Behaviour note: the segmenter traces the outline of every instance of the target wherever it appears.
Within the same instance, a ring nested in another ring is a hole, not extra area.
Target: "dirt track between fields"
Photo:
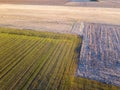
[[[24,5],[6,4],[0,4],[0,27],[10,27],[24,29],[30,29],[39,30],[56,32],[69,33],[75,33],[78,31],[73,32],[72,27],[73,29],[77,28],[78,30],[80,22],[87,22],[102,23],[107,24],[120,25],[120,8],[103,8],[85,7],[79,7],[61,6],[55,6],[31,5]]]

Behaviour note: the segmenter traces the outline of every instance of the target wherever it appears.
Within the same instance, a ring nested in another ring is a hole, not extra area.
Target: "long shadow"
[[[76,77],[79,77],[77,73],[78,67],[79,69],[79,64],[80,56],[82,45],[83,40],[83,36],[81,36],[79,35],[78,37],[80,40],[77,47],[76,46],[75,51],[77,54],[77,59],[76,64],[77,66],[75,74]]]
[[[80,57],[81,47],[82,49],[82,44],[83,36],[79,36],[77,37],[81,39],[81,40],[78,44],[78,46],[75,50],[76,53],[78,53],[77,59],[78,58]]]

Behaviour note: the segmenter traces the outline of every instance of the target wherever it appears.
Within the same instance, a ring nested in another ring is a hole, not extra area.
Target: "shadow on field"
[[[75,50],[75,52],[79,53],[78,54],[78,59],[80,56],[79,57],[82,45],[82,41],[83,37],[82,36],[78,36],[78,39],[79,37],[81,41],[79,41],[78,46]]]
[[[82,45],[83,36],[78,36],[79,40],[77,47],[75,50],[75,53],[77,53],[77,57],[76,66],[77,64],[76,73],[78,69],[80,56]],[[77,75],[76,74],[76,76],[77,76]]]

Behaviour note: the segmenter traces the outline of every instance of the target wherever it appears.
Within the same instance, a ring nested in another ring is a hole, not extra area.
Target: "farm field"
[[[40,4],[45,5],[63,5],[70,0],[33,0],[35,1],[31,0],[0,0],[0,3],[9,3],[10,5],[10,3],[14,4],[12,3],[17,4],[28,4],[37,5],[35,4],[40,5],[42,5]]]
[[[27,90],[25,89],[31,90],[36,89],[43,90],[47,89],[48,90],[55,90],[53,89],[60,90],[120,90],[120,88],[115,86],[105,84],[92,80],[81,78],[76,77],[75,74],[77,66],[78,59],[79,53],[79,48],[81,44],[81,38],[76,35],[65,34],[61,34],[45,32],[40,32],[25,30],[20,30],[4,28],[0,28],[0,79],[0,90]]]
[[[0,0],[0,4],[19,4],[34,5],[52,5],[67,6],[72,6],[87,7],[95,7],[110,8],[120,8],[120,1],[118,0],[33,0],[35,1],[31,0]]]
[[[108,1],[110,0],[106,1],[108,0],[104,1],[94,2],[68,2],[64,4],[67,6],[72,6],[85,7],[94,7],[99,8],[97,7],[101,8],[99,7],[106,8],[120,8],[120,1],[116,2],[114,0]],[[111,2],[112,1],[114,2]]]
[[[88,24],[88,23],[84,25],[85,27],[83,31],[83,39],[82,46],[81,50],[79,63],[78,70],[78,75],[83,77],[88,78],[95,80],[96,80],[110,84],[111,84],[115,85],[120,86],[120,27],[119,25],[115,25],[99,24],[94,24],[96,23]]]
[[[120,9],[118,8],[106,8],[80,7],[61,6],[57,6],[41,5],[26,5],[8,4],[0,4],[0,27],[16,28],[21,29],[28,29],[40,31],[47,31],[61,33],[66,33],[79,34],[79,27],[81,23],[81,22],[85,22],[92,23],[92,22],[97,23],[102,23],[107,24],[120,25],[120,17],[119,19],[120,13]],[[75,29],[77,30],[72,30]]]

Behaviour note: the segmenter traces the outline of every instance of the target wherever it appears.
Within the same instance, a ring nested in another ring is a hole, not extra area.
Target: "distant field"
[[[0,3],[9,3],[22,4],[41,4],[52,5],[50,4],[55,5],[63,5],[67,2],[71,0],[0,0]]]
[[[110,1],[111,2],[107,1],[101,2],[103,1],[99,2],[69,2],[64,5],[73,6],[86,7],[96,7],[109,8],[120,8],[120,1],[118,2],[114,2],[115,1],[113,0],[113,2]]]
[[[21,29],[28,29],[42,31],[46,31],[53,32],[79,34],[81,23],[82,22],[88,22],[93,23],[91,22],[98,23],[111,24],[116,25],[120,25],[120,9],[116,8],[101,8],[83,7],[79,7],[61,6],[53,6],[45,5],[47,6],[41,5],[25,5],[7,4],[2,4],[0,7],[0,27],[16,28]]]
[[[33,90],[37,89],[42,90],[46,89],[49,90],[49,89],[54,90],[54,89],[61,90],[119,90],[120,88],[113,86],[104,84],[94,81],[82,78],[75,77],[75,73],[77,66],[79,52],[79,48],[81,41],[80,37],[76,35],[62,34],[58,34],[46,32],[25,31],[19,30],[10,29],[0,28],[0,72],[1,70],[0,77],[0,90],[24,90],[28,89]]]
[[[69,6],[73,6],[88,7],[101,7],[105,8],[103,7],[112,8],[120,8],[120,0],[0,0],[0,4],[19,4],[34,5],[57,5],[64,6],[68,5]]]

